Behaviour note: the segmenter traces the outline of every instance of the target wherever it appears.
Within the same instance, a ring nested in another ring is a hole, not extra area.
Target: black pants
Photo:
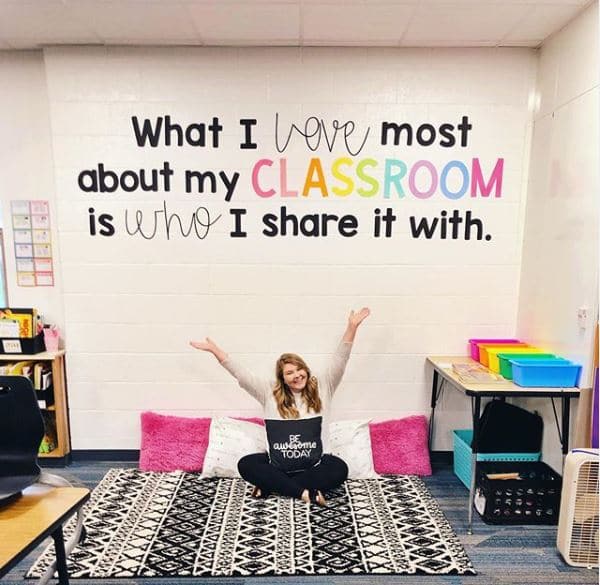
[[[309,469],[298,472],[286,473],[276,468],[270,464],[266,453],[257,453],[243,457],[238,463],[238,470],[243,479],[261,489],[264,495],[275,492],[285,496],[300,498],[305,489],[315,489],[326,491],[339,486],[348,478],[348,467],[343,460],[335,456],[327,454],[323,455],[319,464]]]

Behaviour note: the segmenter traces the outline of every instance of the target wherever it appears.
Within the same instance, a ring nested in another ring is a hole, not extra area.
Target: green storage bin
[[[471,463],[472,453],[471,446],[473,435],[473,430],[453,430],[454,460],[454,473],[468,489],[470,489],[471,471]],[[508,462],[522,461],[526,462],[539,461],[541,457],[541,452],[536,452],[532,453],[477,453],[477,461],[510,461]]]
[[[521,360],[538,359],[544,359],[546,360],[555,358],[559,360],[563,358],[557,358],[554,354],[542,353],[534,353],[530,354],[524,353],[501,353],[503,354],[498,354],[500,370],[500,374],[508,380],[513,380],[512,369],[512,364],[510,360],[517,359]]]

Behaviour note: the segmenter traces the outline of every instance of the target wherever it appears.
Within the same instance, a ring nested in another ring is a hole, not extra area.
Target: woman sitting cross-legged
[[[202,342],[190,341],[191,345],[197,349],[212,353],[226,370],[237,379],[239,385],[258,401],[263,407],[269,452],[247,455],[239,461],[238,468],[242,478],[254,485],[253,496],[264,497],[273,492],[322,505],[326,503],[323,493],[340,485],[347,479],[348,469],[343,460],[329,453],[328,435],[329,421],[328,415],[332,398],[343,376],[358,327],[371,312],[366,307],[356,312],[351,310],[343,337],[324,375],[316,378],[301,356],[291,353],[283,353],[276,362],[274,382],[259,378],[229,356],[209,338]]]

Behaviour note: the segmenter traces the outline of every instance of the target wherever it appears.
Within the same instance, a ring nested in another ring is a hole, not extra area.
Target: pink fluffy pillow
[[[402,474],[431,475],[431,468],[428,445],[428,427],[427,418],[421,414],[420,415],[369,424],[374,467],[375,471],[380,474]]]
[[[208,446],[211,418],[192,418],[164,415],[151,412],[142,412],[141,417],[141,428],[142,434],[139,466],[140,470],[145,471],[167,472],[179,470],[192,472],[202,470],[206,452]],[[240,418],[238,419],[264,425],[263,419],[257,418]]]
[[[143,471],[155,471],[166,472],[178,470],[189,471],[201,471],[208,443],[211,418],[191,418],[163,415],[151,412],[142,412],[141,417],[141,425],[142,435],[139,468]]]

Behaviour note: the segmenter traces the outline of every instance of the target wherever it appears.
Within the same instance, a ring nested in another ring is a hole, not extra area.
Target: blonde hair
[[[283,353],[276,362],[276,381],[273,393],[279,412],[283,419],[295,418],[299,418],[300,415],[295,405],[293,394],[287,385],[284,380],[283,371],[285,365],[290,364],[294,365],[300,369],[305,370],[307,374],[307,383],[305,387],[302,391],[302,395],[307,405],[308,410],[317,413],[321,411],[322,405],[318,390],[318,382],[316,377],[312,376],[311,372],[304,360],[296,354],[290,353]]]

